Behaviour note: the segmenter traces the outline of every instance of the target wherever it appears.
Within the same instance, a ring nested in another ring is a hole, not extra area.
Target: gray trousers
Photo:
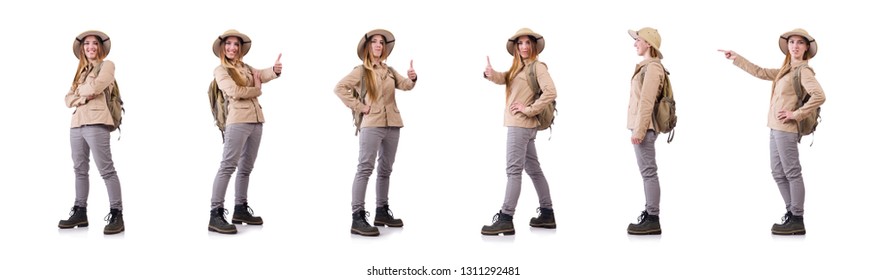
[[[771,172],[785,203],[786,210],[791,211],[793,215],[800,216],[804,214],[805,187],[802,175],[798,149],[798,134],[795,132],[786,132],[771,129],[770,138],[770,152]]]
[[[532,181],[536,190],[539,201],[540,207],[552,209],[552,203],[549,186],[540,165],[535,145],[535,139],[537,131],[535,128],[508,127],[506,147],[506,168],[507,180],[505,197],[501,212],[510,215],[514,215],[516,206],[521,192],[522,174],[525,170]]]
[[[376,181],[376,207],[381,207],[388,204],[388,199],[390,176],[392,172],[399,141],[400,127],[367,127],[360,129],[359,140],[359,150],[357,170],[352,185],[352,212],[356,212],[365,209],[365,197],[369,178],[373,171],[374,165],[378,154],[378,165]]]
[[[249,177],[254,166],[261,141],[263,127],[262,123],[238,123],[226,125],[225,132],[225,143],[221,163],[213,184],[211,203],[211,209],[224,208],[224,200],[226,192],[231,176],[236,170],[237,174],[235,182],[235,204],[242,204],[247,202],[247,194],[249,183]]]
[[[659,215],[660,209],[660,185],[658,175],[658,167],[656,163],[655,141],[659,135],[652,130],[648,130],[641,144],[633,145],[638,166],[644,183],[645,203],[645,211],[651,215]]]
[[[122,211],[122,199],[120,182],[113,164],[110,145],[110,128],[105,125],[87,125],[76,128],[70,128],[70,138],[75,177],[75,200],[74,205],[80,207],[87,207],[87,202],[89,191],[89,154],[91,150],[96,166],[104,180],[108,193],[110,208],[117,209]]]

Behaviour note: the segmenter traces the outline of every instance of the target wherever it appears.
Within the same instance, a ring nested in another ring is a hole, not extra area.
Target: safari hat
[[[535,47],[537,55],[541,53],[544,49],[545,45],[545,41],[542,35],[535,32],[528,28],[521,28],[512,36],[508,40],[506,44],[506,48],[509,54],[513,56],[514,54],[514,44],[517,43],[517,39],[522,36],[528,36],[533,37],[536,41],[536,45]]]
[[[79,59],[81,55],[82,44],[84,39],[89,36],[96,36],[103,45],[104,52],[106,56],[109,54],[111,47],[111,42],[109,36],[103,32],[95,30],[90,30],[82,33],[78,35],[75,39],[73,43],[73,51],[76,57]]]
[[[383,29],[375,29],[366,33],[361,38],[357,46],[357,54],[359,59],[362,60],[364,59],[363,55],[368,41],[375,35],[383,35],[385,42],[385,47],[382,54],[382,58],[387,58],[393,49],[395,44],[395,40],[394,36],[390,31]]]
[[[661,44],[661,37],[658,32],[658,30],[650,27],[645,27],[636,31],[634,30],[628,30],[629,35],[634,39],[640,38],[644,40],[648,43],[660,54],[658,58],[663,58],[662,52],[660,48]]]
[[[241,50],[244,56],[248,53],[251,47],[251,39],[246,35],[234,29],[231,29],[226,31],[215,39],[212,48],[214,54],[218,57],[223,47],[223,41],[230,36],[234,36],[240,38],[242,42],[241,45]]]
[[[812,36],[808,34],[806,30],[799,28],[790,31],[785,33],[780,36],[779,41],[779,46],[782,52],[787,55],[789,54],[787,42],[790,37],[795,35],[803,37],[807,39],[809,43],[808,52],[809,54],[808,59],[813,58],[816,54],[818,50],[818,44]]]

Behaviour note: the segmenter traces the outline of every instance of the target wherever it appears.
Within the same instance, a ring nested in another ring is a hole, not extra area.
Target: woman
[[[334,91],[346,106],[358,114],[358,118],[362,119],[359,128],[359,150],[357,171],[352,184],[352,220],[351,233],[366,236],[379,236],[379,229],[369,224],[366,217],[370,215],[365,209],[365,198],[368,179],[373,172],[374,161],[378,160],[376,187],[376,215],[373,224],[377,226],[403,227],[403,220],[394,218],[388,203],[389,181],[398,145],[400,130],[403,124],[395,98],[395,88],[406,91],[413,89],[417,80],[417,76],[411,64],[406,78],[397,73],[385,63],[395,44],[395,39],[392,33],[383,29],[376,29],[363,34],[357,46],[357,56],[363,63],[355,68],[336,85]]]
[[[506,166],[507,182],[504,202],[499,212],[494,216],[493,224],[483,226],[481,231],[482,235],[514,234],[513,218],[521,189],[522,173],[525,169],[533,182],[539,199],[539,216],[530,219],[530,227],[556,228],[549,187],[540,165],[536,151],[535,142],[537,128],[540,124],[536,117],[540,112],[556,98],[556,89],[548,71],[547,65],[536,59],[544,49],[545,43],[543,36],[527,28],[522,28],[507,40],[506,49],[513,58],[512,67],[506,72],[498,72],[493,70],[488,57],[484,77],[493,83],[506,85],[504,124],[507,128],[506,155]],[[536,94],[531,88],[530,67],[534,68],[539,88],[543,93],[536,100]]]
[[[214,54],[220,58],[221,63],[214,71],[214,77],[218,87],[228,99],[227,116],[224,134],[224,143],[223,158],[213,184],[211,203],[211,211],[208,230],[232,235],[237,232],[236,227],[225,220],[224,198],[232,173],[238,170],[235,182],[235,206],[232,223],[245,223],[249,225],[263,225],[263,219],[258,216],[253,216],[253,212],[247,203],[247,192],[249,184],[249,176],[253,168],[261,140],[264,120],[262,108],[257,99],[262,93],[262,84],[279,77],[282,69],[279,55],[273,67],[259,70],[244,63],[242,59],[250,51],[251,41],[248,36],[235,30],[228,30],[216,38],[212,46]]]
[[[86,207],[89,190],[89,154],[91,150],[93,157],[107,188],[110,205],[110,212],[104,220],[109,222],[104,229],[104,234],[115,234],[124,231],[124,222],[122,214],[122,199],[120,183],[112,160],[110,144],[110,132],[117,128],[105,98],[116,85],[115,78],[115,63],[105,59],[111,49],[111,41],[107,34],[100,31],[91,30],[78,34],[73,43],[73,51],[79,62],[71,87],[65,98],[66,106],[76,108],[71,121],[70,138],[75,177],[75,201],[68,219],[59,221],[59,228],[87,227],[88,223]]]
[[[802,235],[806,233],[803,217],[804,211],[805,187],[802,175],[797,144],[800,139],[798,121],[814,113],[825,101],[824,93],[815,77],[815,73],[807,64],[817,53],[817,41],[803,29],[795,29],[781,35],[778,42],[781,51],[786,55],[782,67],[777,69],[761,68],[731,50],[719,50],[735,65],[752,75],[761,79],[773,81],[772,84],[768,123],[770,130],[770,152],[771,172],[784,201],[786,210],[782,224],[774,224],[771,228],[772,234],[783,235]],[[798,96],[796,92],[794,78],[800,73],[799,84],[810,97],[806,103],[799,107]]]
[[[662,54],[660,50],[661,38],[657,29],[646,27],[636,31],[628,30],[629,35],[635,40],[634,45],[637,55],[643,57],[642,61],[636,65],[636,69],[631,81],[630,95],[627,118],[627,127],[632,133],[630,141],[634,148],[637,162],[643,180],[646,203],[645,207],[638,219],[638,223],[629,225],[627,229],[629,234],[661,234],[659,219],[660,189],[655,153],[655,142],[659,132],[653,124],[653,108],[666,74],[661,62]]]

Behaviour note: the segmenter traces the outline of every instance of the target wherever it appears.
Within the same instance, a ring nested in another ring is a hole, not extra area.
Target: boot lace
[[[114,212],[110,212],[104,217],[104,221],[108,222],[109,224],[115,222],[117,219],[119,214],[117,214]]]
[[[500,213],[496,213],[493,217],[492,219],[492,223],[494,223],[494,224],[500,220]]]
[[[254,213],[251,207],[246,204],[248,203],[244,203],[243,206],[247,211],[250,216],[254,216]]]
[[[787,212],[781,219],[783,225],[788,222],[791,218],[791,212]]]
[[[638,219],[637,217],[639,223],[641,223],[645,220],[646,220],[648,213],[645,211],[643,211],[639,217],[638,215]]]

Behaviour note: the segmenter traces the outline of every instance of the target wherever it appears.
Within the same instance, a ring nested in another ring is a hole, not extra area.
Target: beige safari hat
[[[818,50],[818,45],[814,38],[805,30],[800,28],[797,28],[781,35],[779,39],[779,46],[782,52],[787,55],[789,54],[787,43],[789,37],[797,35],[805,38],[809,41],[809,46],[808,51],[809,55],[808,59],[813,58],[816,54]]]
[[[78,35],[75,39],[73,43],[73,51],[76,58],[80,59],[81,53],[82,44],[84,39],[89,36],[96,36],[102,44],[106,57],[109,53],[111,48],[111,42],[109,36],[105,33],[100,31],[94,30],[88,30]]]
[[[521,28],[512,36],[508,40],[506,44],[506,48],[509,54],[513,56],[514,54],[514,45],[519,37],[524,36],[528,36],[533,37],[536,41],[536,55],[540,54],[544,49],[545,45],[545,41],[542,35],[533,31],[528,28]]]
[[[231,29],[226,31],[215,39],[212,48],[214,54],[218,57],[222,49],[223,45],[223,41],[227,39],[228,37],[233,36],[240,38],[242,42],[241,47],[244,56],[248,53],[251,47],[251,39],[246,35],[234,29]]]
[[[357,55],[360,60],[364,59],[363,55],[368,41],[375,35],[380,35],[384,37],[385,43],[385,47],[382,54],[382,58],[387,58],[390,54],[394,47],[395,43],[395,38],[393,34],[389,31],[384,29],[375,29],[366,33],[361,38],[357,46]]]
[[[628,30],[629,35],[634,39],[640,38],[644,40],[652,46],[660,55],[659,57],[662,58],[664,57],[660,48],[661,44],[661,37],[658,32],[658,30],[650,27],[645,27],[636,31],[634,30]]]

